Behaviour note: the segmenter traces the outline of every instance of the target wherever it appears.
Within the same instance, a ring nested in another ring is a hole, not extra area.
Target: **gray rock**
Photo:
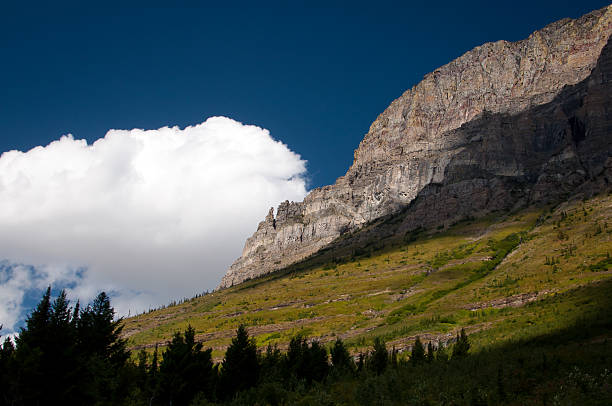
[[[302,202],[284,202],[279,206],[275,218],[273,208],[246,243],[241,257],[234,262],[221,281],[222,288],[283,268],[313,254],[349,231],[353,231],[374,220],[402,210],[401,232],[424,226],[447,224],[467,215],[475,215],[532,203],[554,201],[582,189],[593,190],[612,182],[612,162],[610,144],[612,106],[611,99],[612,58],[606,45],[612,32],[612,5],[574,20],[566,19],[553,23],[518,43],[500,41],[479,46],[424,77],[422,81],[393,102],[374,122],[355,152],[353,165],[334,184],[313,190]]]

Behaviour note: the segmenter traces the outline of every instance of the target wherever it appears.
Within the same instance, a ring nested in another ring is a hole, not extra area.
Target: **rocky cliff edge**
[[[479,46],[446,65],[425,76],[422,81],[397,99],[374,121],[355,153],[353,165],[335,184],[312,190],[302,202],[285,202],[280,204],[275,217],[273,208],[245,244],[241,257],[233,263],[220,283],[220,289],[283,268],[313,254],[340,236],[378,218],[407,209],[403,229],[447,223],[465,216],[555,199],[603,176],[603,182],[607,182],[612,163],[610,147],[611,113],[609,78],[612,74],[612,58],[601,58],[612,31],[612,5],[574,20],[566,19],[551,24],[518,42],[500,41]]]

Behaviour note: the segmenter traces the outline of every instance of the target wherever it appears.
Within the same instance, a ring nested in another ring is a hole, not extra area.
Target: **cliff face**
[[[402,226],[404,230],[448,222],[467,216],[528,203],[557,199],[585,184],[611,181],[612,88],[608,85],[612,72],[612,58],[607,44],[612,32],[612,5],[574,20],[566,19],[553,23],[522,41],[514,43],[502,41],[482,45],[429,74],[418,84],[392,103],[373,123],[355,153],[354,162],[345,175],[333,185],[313,190],[301,203],[285,202],[279,206],[275,218],[273,208],[246,243],[241,257],[234,262],[220,284],[221,289],[285,267],[314,253],[344,233],[358,228],[363,224],[407,207]]]

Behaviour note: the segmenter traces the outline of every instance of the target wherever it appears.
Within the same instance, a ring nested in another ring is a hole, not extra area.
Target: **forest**
[[[244,325],[238,328],[220,363],[213,363],[212,348],[204,349],[191,325],[184,331],[178,331],[162,350],[156,346],[153,352],[139,351],[133,355],[127,348],[127,341],[121,337],[122,319],[117,319],[108,295],[102,291],[89,306],[82,308],[78,302],[72,308],[65,292],[61,291],[53,301],[49,287],[37,307],[31,312],[15,341],[7,337],[0,351],[0,401],[2,405],[198,405],[219,404],[242,405],[431,405],[552,404],[609,404],[612,400],[611,345],[607,340],[579,346],[580,339],[610,330],[610,319],[605,317],[598,320],[584,320],[561,333],[472,353],[469,339],[462,328],[457,334],[455,342],[447,348],[423,342],[417,337],[410,351],[401,353],[394,348],[388,349],[383,340],[378,337],[369,351],[352,356],[339,337],[329,347],[299,334],[292,338],[286,352],[272,346],[259,350]]]

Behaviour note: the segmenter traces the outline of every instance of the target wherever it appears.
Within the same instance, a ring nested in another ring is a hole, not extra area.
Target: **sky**
[[[268,209],[284,200],[301,200],[309,189],[332,183],[350,167],[355,149],[373,121],[389,103],[431,71],[486,41],[522,39],[548,23],[567,17],[573,18],[607,5],[605,1],[518,1],[510,2],[471,1],[459,2],[330,1],[286,2],[1,2],[0,20],[0,154],[0,239],[0,320],[5,333],[16,331],[47,285],[68,289],[72,297],[86,302],[102,289],[109,291],[119,314],[133,313],[214,288]]]

